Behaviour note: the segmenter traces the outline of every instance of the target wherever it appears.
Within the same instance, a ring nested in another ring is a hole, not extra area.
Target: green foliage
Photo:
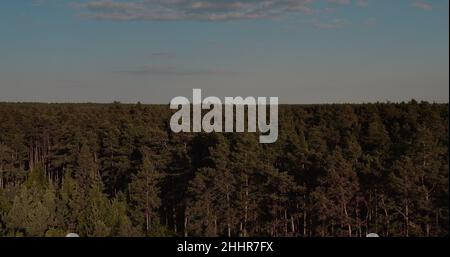
[[[256,134],[248,133],[199,134],[187,133],[173,134],[167,126],[171,113],[166,106],[128,105],[116,103],[108,105],[92,104],[0,104],[0,236],[36,236],[61,237],[72,231],[84,236],[343,236],[361,237],[372,231],[386,236],[449,236],[448,104],[414,103],[388,104],[280,106],[279,139],[275,144],[260,145]]]
[[[133,212],[135,220],[143,227],[145,234],[149,235],[156,230],[160,223],[157,211],[161,203],[159,196],[159,189],[158,184],[160,177],[159,172],[155,170],[150,158],[150,153],[145,150],[143,150],[141,167],[136,175],[134,175],[129,187],[130,193],[130,200],[133,206]]]

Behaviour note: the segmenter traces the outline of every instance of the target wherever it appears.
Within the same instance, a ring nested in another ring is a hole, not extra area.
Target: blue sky
[[[5,0],[0,6],[0,101],[73,102],[122,102],[167,103],[174,96],[192,94],[192,88],[202,88],[205,95],[228,96],[279,96],[282,103],[295,103],[299,104],[343,102],[407,101],[412,98],[434,102],[449,102],[449,17],[447,0],[184,0],[137,0],[133,1],[101,0],[68,1],[62,0]]]

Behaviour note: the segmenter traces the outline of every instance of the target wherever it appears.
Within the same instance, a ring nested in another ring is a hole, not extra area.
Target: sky
[[[201,88],[204,96],[254,96],[279,97],[282,104],[393,102],[413,100],[449,103],[449,2],[444,0],[200,0],[5,0],[0,4],[0,102],[114,102],[164,104],[177,96],[192,97],[192,88]]]

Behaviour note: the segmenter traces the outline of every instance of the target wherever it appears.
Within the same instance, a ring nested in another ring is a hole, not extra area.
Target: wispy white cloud
[[[139,20],[162,21],[192,20],[203,21],[218,21],[241,20],[264,19],[276,19],[285,17],[294,14],[313,14],[322,13],[327,9],[332,9],[342,6],[354,5],[357,6],[367,6],[367,0],[132,0],[128,1],[118,0],[80,0],[71,5],[77,9],[82,16],[90,18],[97,19],[120,21],[134,21]]]
[[[305,14],[318,16],[325,13],[334,13],[337,8],[346,6],[365,7],[369,6],[369,0],[67,0],[72,8],[78,10],[78,14],[83,17],[92,19],[118,21],[185,21],[189,20],[196,21],[221,21],[244,20],[267,19],[280,19],[295,14]],[[423,0],[410,0],[410,6],[423,10],[433,10],[435,7],[431,1]],[[34,4],[39,4],[55,2],[62,2],[62,0],[32,0]]]

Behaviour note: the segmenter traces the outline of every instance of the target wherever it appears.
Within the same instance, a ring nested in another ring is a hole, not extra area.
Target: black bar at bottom
[[[14,252],[18,253],[24,250],[34,253],[40,252],[43,254],[63,256],[67,253],[73,256],[93,256],[91,254],[121,256],[176,256],[287,256],[320,256],[320,254],[353,256],[386,256],[396,254],[403,256],[407,254],[422,254],[426,256],[434,256],[448,251],[448,238],[177,238],[173,238],[0,238],[0,249],[10,248]]]

